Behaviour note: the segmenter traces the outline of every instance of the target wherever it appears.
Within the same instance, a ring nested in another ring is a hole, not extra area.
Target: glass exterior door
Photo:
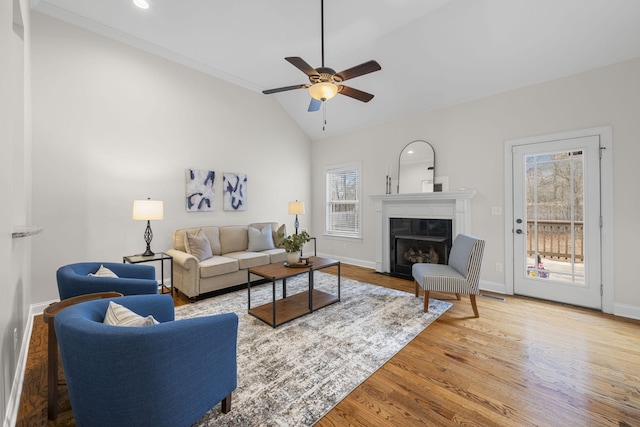
[[[600,272],[600,233],[599,160],[599,137],[586,137],[517,146],[513,148],[514,213],[514,291],[519,294],[578,305],[597,308],[601,307]]]

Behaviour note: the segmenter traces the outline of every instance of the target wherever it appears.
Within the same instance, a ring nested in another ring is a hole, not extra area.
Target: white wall
[[[20,351],[24,351],[24,337],[29,324],[28,312],[31,300],[30,285],[30,260],[31,238],[11,239],[14,226],[30,224],[31,190],[30,185],[31,163],[30,75],[29,4],[27,0],[1,0],[0,5],[0,50],[3,64],[0,68],[0,148],[2,152],[0,159],[0,199],[5,201],[0,209],[0,269],[3,273],[0,303],[0,337],[1,369],[0,406],[5,425],[15,419],[15,404],[19,398],[16,387],[12,395],[12,384],[18,381],[21,370],[19,366]]]
[[[504,252],[504,217],[491,215],[491,208],[504,205],[503,153],[505,140],[523,137],[608,125],[613,127],[614,199],[614,301],[617,307],[628,305],[640,316],[640,289],[637,271],[637,243],[640,239],[640,228],[637,223],[640,206],[637,185],[640,180],[640,115],[640,58],[591,71],[424,113],[339,136],[328,138],[314,143],[312,152],[313,166],[313,204],[320,209],[324,200],[324,166],[351,160],[363,160],[363,237],[360,242],[319,236],[325,222],[321,210],[315,212],[313,226],[323,252],[354,260],[363,265],[372,266],[375,259],[373,212],[374,207],[368,195],[385,193],[384,179],[388,163],[393,164],[393,174],[397,174],[397,159],[404,145],[415,139],[423,139],[433,144],[436,154],[436,176],[448,176],[451,190],[463,188],[478,190],[472,202],[472,232],[487,239],[482,275],[485,284],[504,285],[507,278],[495,269],[495,263],[512,263],[512,255]]]
[[[293,231],[293,218],[287,214],[288,200],[310,200],[310,141],[273,98],[249,91],[38,13],[33,13],[33,141],[34,221],[46,228],[33,251],[33,301],[40,302],[58,298],[55,275],[58,266],[88,260],[121,262],[123,255],[141,253],[145,248],[143,237],[145,222],[131,220],[132,200],[149,197],[164,201],[164,220],[152,222],[153,235],[152,250],[158,251],[170,249],[172,230],[188,226],[275,221],[286,224]],[[216,170],[216,211],[207,213],[187,213],[185,199],[185,168]],[[248,175],[248,210],[244,212],[224,212],[222,206],[222,172],[242,172]]]

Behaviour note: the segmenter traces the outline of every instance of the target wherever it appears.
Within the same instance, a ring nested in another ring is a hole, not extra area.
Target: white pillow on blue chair
[[[152,315],[145,317],[141,316],[125,307],[110,300],[103,323],[115,326],[148,326],[160,323],[154,319]]]

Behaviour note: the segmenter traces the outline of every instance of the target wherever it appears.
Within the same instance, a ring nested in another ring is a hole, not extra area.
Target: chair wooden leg
[[[479,314],[476,301],[476,295],[474,294],[470,294],[470,298],[471,302],[475,317],[478,318],[479,316]]]
[[[221,405],[221,412],[227,414],[231,409],[232,393],[230,393],[222,400]]]
[[[414,280],[415,286],[415,297],[418,297],[419,296],[419,292],[420,286],[418,282]]]
[[[461,300],[461,296],[460,293],[455,293],[455,295],[457,299],[457,300]]]
[[[428,312],[429,302],[429,292],[430,291],[426,290],[424,292],[424,312],[426,313]]]

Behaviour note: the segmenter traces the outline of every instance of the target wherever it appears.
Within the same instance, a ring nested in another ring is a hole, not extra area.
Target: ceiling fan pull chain
[[[326,123],[327,125],[326,114],[326,102],[323,102],[323,131],[325,131]]]

